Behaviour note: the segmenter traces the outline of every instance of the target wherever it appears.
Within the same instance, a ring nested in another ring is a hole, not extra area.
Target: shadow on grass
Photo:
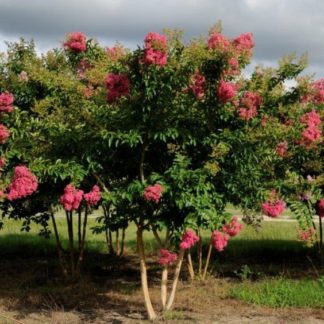
[[[24,318],[28,314],[36,311],[75,310],[81,314],[83,321],[102,320],[110,321],[106,312],[117,312],[126,317],[135,312],[145,314],[140,289],[140,281],[136,251],[136,242],[133,238],[126,242],[126,250],[130,252],[124,257],[118,258],[99,252],[104,251],[105,242],[90,241],[87,245],[82,277],[78,283],[65,281],[61,277],[57,263],[55,242],[53,238],[47,239],[31,233],[7,234],[0,236],[0,299],[5,306],[19,313],[20,318]],[[230,277],[245,264],[249,265],[253,271],[260,271],[267,275],[282,275],[283,272],[300,273],[310,270],[312,266],[307,258],[316,259],[315,249],[304,247],[300,242],[291,240],[261,239],[242,239],[238,237],[230,241],[226,251],[219,253],[213,250],[210,269],[212,273],[222,277]],[[160,268],[157,264],[157,245],[153,239],[147,239],[146,244],[146,251],[155,258],[148,258],[150,267],[149,278],[160,280]],[[207,252],[207,239],[204,243],[204,251]],[[196,253],[193,251],[194,262]]]

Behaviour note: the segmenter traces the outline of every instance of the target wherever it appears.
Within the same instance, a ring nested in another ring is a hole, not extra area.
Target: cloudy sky
[[[300,54],[307,52],[309,56],[309,64],[308,73],[316,73],[316,78],[324,77],[324,0],[147,0],[0,0],[0,51],[6,50],[4,41],[13,41],[22,36],[28,39],[33,38],[36,42],[39,51],[43,52],[52,47],[59,47],[66,33],[72,31],[83,31],[90,37],[95,38],[103,45],[111,46],[117,40],[129,47],[136,47],[136,44],[141,44],[146,33],[150,31],[162,31],[163,27],[178,28],[185,30],[187,38],[207,34],[210,26],[219,20],[223,22],[224,34],[233,37],[243,32],[252,32],[255,38],[256,46],[253,64],[275,65],[278,59],[285,54],[293,52]]]

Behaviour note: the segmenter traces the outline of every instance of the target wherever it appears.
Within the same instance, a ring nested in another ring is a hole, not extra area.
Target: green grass
[[[259,305],[264,305],[275,308],[292,307],[301,307],[324,308],[324,286],[322,282],[313,280],[293,280],[280,278],[278,279],[270,279],[254,282],[246,281],[240,284],[234,285],[231,289],[230,296],[250,304]]]
[[[265,255],[270,256],[284,256],[288,253],[299,254],[306,250],[301,243],[297,241],[297,223],[281,221],[283,222],[263,222],[261,230],[257,232],[251,226],[245,226],[240,235],[230,240],[228,248],[220,256],[236,258],[239,256],[249,257],[247,256],[261,257]],[[51,253],[55,253],[55,239],[53,233],[49,239],[38,236],[40,226],[33,223],[30,232],[21,232],[21,222],[17,221],[4,219],[4,227],[0,232],[0,254],[14,254],[20,251],[27,255],[46,255]],[[93,234],[91,228],[96,226],[95,218],[91,217],[88,222],[86,245],[87,252],[106,253],[107,249],[104,233],[98,234]],[[132,252],[136,252],[136,227],[132,223],[127,230],[126,235],[126,250]],[[66,221],[62,214],[56,217],[57,225],[63,245],[67,246],[67,232]],[[145,232],[145,246],[148,253],[153,253],[157,250],[157,245],[151,232]],[[204,241],[207,245],[210,236],[210,232],[203,232]],[[77,224],[75,220],[74,227],[74,233],[76,234]],[[48,228],[53,232],[51,221]]]

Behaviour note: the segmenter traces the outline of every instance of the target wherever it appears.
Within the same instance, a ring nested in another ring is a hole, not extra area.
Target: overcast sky
[[[43,52],[53,47],[59,47],[66,33],[73,31],[82,31],[89,37],[96,38],[103,46],[112,46],[117,39],[128,47],[133,47],[142,43],[146,33],[150,31],[161,32],[164,27],[184,29],[187,37],[206,35],[211,25],[219,20],[223,22],[223,31],[226,36],[233,37],[245,32],[253,32],[256,43],[253,64],[262,63],[266,65],[274,65],[280,57],[294,51],[298,54],[308,53],[310,66],[307,70],[308,73],[316,73],[316,78],[324,78],[324,0],[0,0],[0,51],[5,50],[4,40],[13,41],[22,36],[28,39],[33,38],[36,42],[38,51]]]

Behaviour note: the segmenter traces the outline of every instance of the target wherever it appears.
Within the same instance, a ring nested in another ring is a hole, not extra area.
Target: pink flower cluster
[[[224,250],[224,249],[227,245],[230,237],[228,234],[220,232],[221,231],[216,230],[214,231],[213,231],[211,239],[212,244],[216,250],[220,252]]]
[[[314,110],[313,111],[306,113],[300,118],[300,122],[306,126],[306,127],[302,133],[302,144],[303,144],[307,147],[311,146],[316,141],[320,140],[322,134],[321,133],[321,119],[319,114]]]
[[[193,246],[199,241],[199,237],[196,234],[192,229],[188,229],[182,236],[182,239],[180,244],[180,248],[184,250],[187,249],[191,248]]]
[[[276,150],[276,153],[281,157],[285,157],[287,155],[288,147],[288,143],[285,141],[278,143],[275,150]]]
[[[145,40],[145,55],[144,62],[147,64],[153,64],[162,66],[166,65],[167,61],[167,39],[165,35],[162,35],[155,32],[151,32],[146,35]]]
[[[239,115],[241,119],[248,121],[258,115],[258,108],[260,107],[261,103],[261,98],[259,94],[253,92],[247,91],[243,94],[243,95],[240,101]]]
[[[65,43],[64,41],[64,46],[65,48],[74,52],[78,53],[86,51],[86,36],[84,33],[78,32],[74,32],[67,35],[67,39]]]
[[[240,224],[238,221],[238,217],[236,216],[234,216],[228,224],[226,224],[222,227],[222,231],[230,236],[235,236],[242,230],[243,226],[243,224]]]
[[[316,211],[318,216],[320,217],[324,217],[324,198],[323,198],[317,202],[316,207]]]
[[[14,96],[10,93],[6,91],[6,92],[0,94],[0,112],[9,113],[13,111],[13,106]]]
[[[216,32],[213,32],[210,36],[208,40],[208,48],[211,50],[223,50],[221,51],[227,50],[230,46],[230,42],[225,36],[220,33]]]
[[[197,99],[200,100],[204,97],[205,94],[204,89],[206,81],[204,76],[199,72],[197,72],[192,76],[191,81],[190,88]]]
[[[94,206],[100,201],[101,197],[100,188],[96,185],[94,185],[92,189],[89,193],[84,194],[84,198],[88,206]]]
[[[130,90],[130,82],[127,76],[128,75],[120,74],[109,73],[106,78],[105,81],[106,86],[107,90],[107,100],[110,104],[111,103],[115,101],[119,98],[128,94]]]
[[[252,53],[252,50],[255,45],[253,38],[253,34],[251,33],[243,33],[233,40],[233,43],[236,50],[241,53],[245,53],[249,55],[253,54]]]
[[[154,184],[156,185],[146,187],[144,191],[144,199],[149,202],[150,201],[151,201],[157,204],[159,201],[161,197],[162,193],[162,186],[159,184]]]
[[[117,61],[121,58],[126,55],[124,48],[122,46],[118,45],[115,46],[110,48],[108,48],[107,47],[106,52],[109,58],[113,61]]]
[[[165,266],[169,265],[173,263],[177,260],[177,254],[171,252],[166,249],[160,249],[160,253],[159,264]]]
[[[83,198],[83,193],[85,193],[81,190],[76,189],[72,184],[70,184],[66,186],[64,190],[64,194],[60,197],[60,202],[66,211],[70,211],[77,210],[79,207]]]
[[[231,82],[227,82],[223,80],[220,80],[219,86],[217,90],[217,93],[219,98],[222,103],[224,103],[228,102],[235,97],[237,88],[237,85]]]
[[[17,166],[14,170],[14,174],[13,179],[9,187],[9,192],[7,198],[11,201],[29,196],[30,195],[36,191],[38,186],[38,182],[36,176],[25,166]]]
[[[5,144],[5,143],[10,135],[10,132],[8,128],[1,124],[0,125],[0,142],[1,144]]]
[[[268,200],[268,201],[262,204],[262,209],[265,215],[274,218],[278,217],[285,209],[286,205],[284,201],[280,200]]]

